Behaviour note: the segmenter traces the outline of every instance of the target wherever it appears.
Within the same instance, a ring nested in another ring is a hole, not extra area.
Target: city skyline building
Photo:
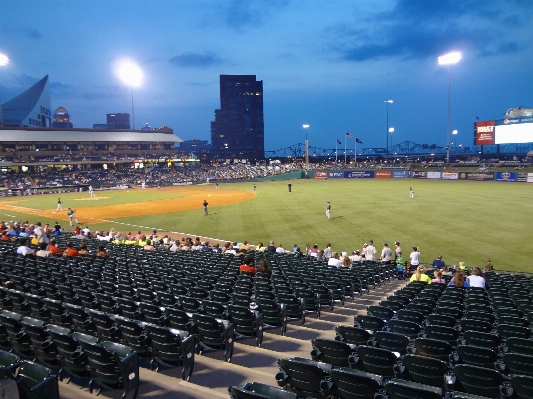
[[[211,143],[210,158],[215,159],[244,159],[251,160],[264,159],[264,125],[263,102],[263,81],[256,81],[256,75],[220,75],[220,109],[215,109],[215,120],[211,122]]]
[[[56,128],[63,128],[72,129],[73,127],[72,121],[68,112],[64,107],[60,107],[55,110],[55,112],[53,116],[52,123],[51,127]]]
[[[52,120],[49,81],[49,76],[47,75],[27,90],[1,105],[3,122],[5,126],[34,127],[51,127]]]
[[[110,114],[106,114],[107,124],[107,125],[112,127],[112,129],[122,129],[129,130],[130,128],[130,114],[128,113],[112,113]]]

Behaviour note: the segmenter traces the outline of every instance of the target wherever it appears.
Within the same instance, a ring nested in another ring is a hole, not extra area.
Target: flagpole
[[[347,164],[346,161],[346,157],[347,155],[346,151],[346,147],[347,135],[345,135],[345,152],[344,150],[345,154],[345,165]]]
[[[356,162],[356,157],[357,157],[356,153],[356,149],[357,139],[355,136],[354,134],[354,166]]]
[[[336,165],[337,163],[338,149],[338,139],[336,139]]]

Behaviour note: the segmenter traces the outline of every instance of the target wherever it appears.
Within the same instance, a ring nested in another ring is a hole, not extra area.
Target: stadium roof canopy
[[[76,129],[63,130],[47,129],[14,129],[4,128],[0,130],[0,141],[5,143],[10,142],[15,142],[19,143],[24,142],[166,142],[179,143],[184,141],[172,132],[144,131],[110,130]]]

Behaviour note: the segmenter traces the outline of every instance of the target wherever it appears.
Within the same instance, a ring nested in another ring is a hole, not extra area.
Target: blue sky
[[[136,128],[147,122],[154,127],[168,125],[183,139],[210,139],[210,125],[219,102],[219,74],[254,74],[264,85],[265,149],[274,150],[304,141],[303,124],[309,124],[310,145],[334,149],[336,137],[342,140],[345,132],[351,132],[364,142],[363,147],[386,147],[386,98],[395,100],[389,107],[389,125],[395,128],[393,143],[409,140],[419,143],[446,145],[447,91],[447,67],[437,65],[437,57],[450,51],[461,51],[463,59],[451,68],[451,127],[459,131],[457,142],[471,146],[475,117],[485,120],[500,116],[509,108],[516,106],[533,107],[533,1],[527,0],[329,0],[153,0],[149,1],[131,0],[3,0],[0,10],[0,51],[10,57],[10,64],[0,70],[0,91],[3,101],[10,99],[46,75],[50,74],[52,109],[62,106],[68,109],[75,127],[92,127],[92,123],[105,123],[105,113],[131,111],[131,92],[113,72],[113,62],[121,56],[136,60],[146,75],[143,84],[134,91]]]

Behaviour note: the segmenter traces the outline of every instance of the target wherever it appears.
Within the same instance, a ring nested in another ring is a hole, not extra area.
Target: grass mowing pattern
[[[448,265],[464,261],[467,266],[483,265],[487,257],[491,257],[496,268],[533,272],[530,259],[533,215],[532,185],[494,182],[444,181],[405,179],[338,179],[329,179],[327,184],[322,180],[292,180],[292,193],[288,193],[286,181],[257,183],[257,195],[253,200],[224,206],[210,206],[208,217],[203,216],[203,209],[146,216],[115,219],[120,222],[229,240],[267,243],[271,239],[289,249],[295,244],[302,246],[317,243],[321,249],[330,241],[334,251],[349,251],[362,248],[362,244],[372,238],[379,252],[384,241],[392,248],[395,240],[400,241],[405,254],[409,255],[412,245],[421,246],[421,262],[430,263],[440,252]],[[137,201],[154,199],[166,193],[160,192],[135,190],[128,194]],[[220,184],[222,190],[235,189],[253,191],[253,183]],[[114,227],[122,231],[138,230],[137,228],[112,224],[91,224],[92,229],[107,229]],[[46,201],[46,209],[51,209],[56,199],[52,195],[32,197],[32,201]],[[332,220],[325,220],[326,201],[332,201]],[[208,194],[215,191],[214,185],[196,187]],[[17,213],[16,219],[35,221],[35,217]],[[409,199],[409,186],[415,190],[415,199]],[[98,191],[97,195],[112,195]],[[0,219],[12,219],[3,215]],[[16,213],[3,211],[12,215]]]

